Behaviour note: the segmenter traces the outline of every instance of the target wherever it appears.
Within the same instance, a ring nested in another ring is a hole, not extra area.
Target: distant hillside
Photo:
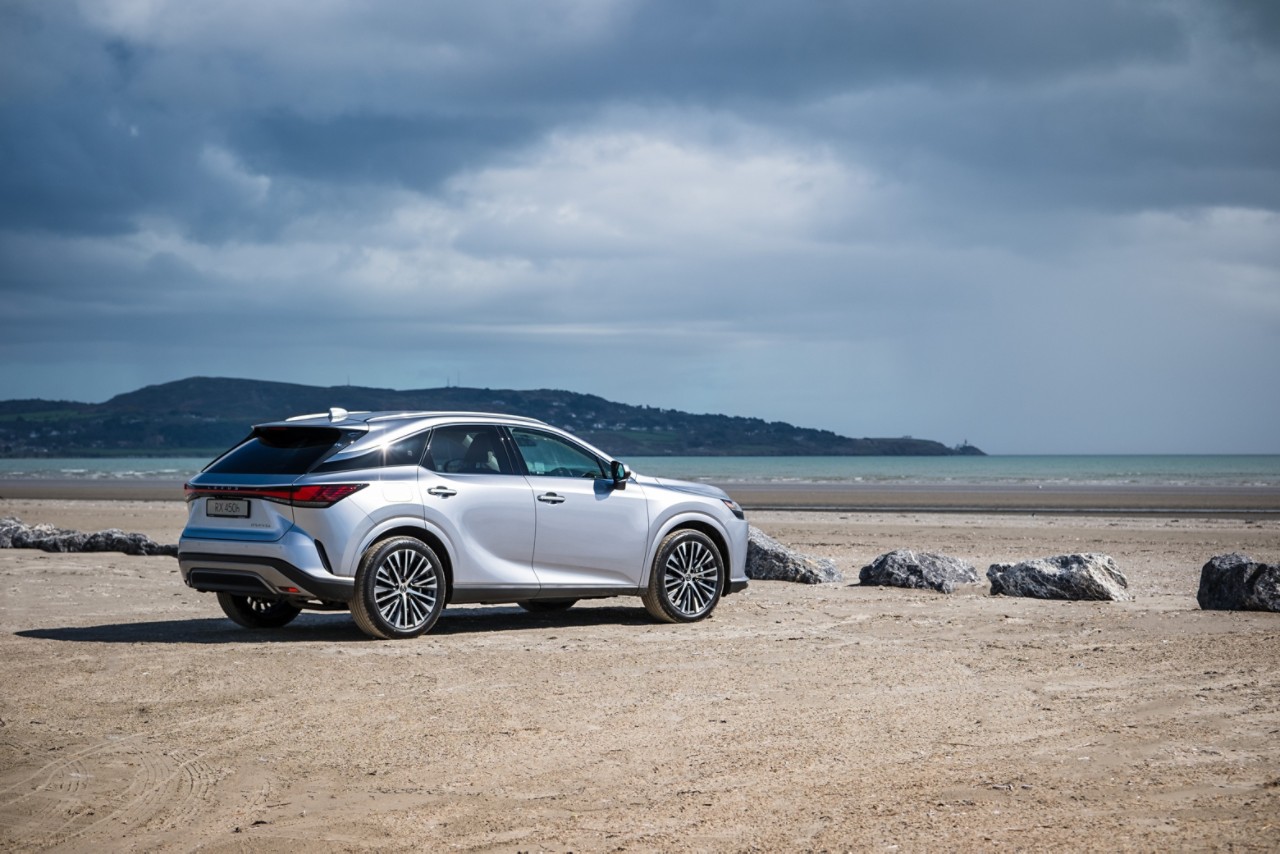
[[[732,456],[883,455],[980,455],[984,452],[967,444],[954,449],[934,441],[910,438],[848,438],[834,433],[751,418],[695,414],[612,402],[596,396],[553,390],[518,391],[465,388],[444,388],[410,391],[342,386],[326,388],[255,380],[198,377],[147,387],[117,396],[102,404],[36,400],[0,401],[0,455],[9,457],[68,456],[212,456],[241,439],[252,424],[340,406],[350,410],[441,410],[492,411],[533,417],[569,430],[618,456],[697,455]]]

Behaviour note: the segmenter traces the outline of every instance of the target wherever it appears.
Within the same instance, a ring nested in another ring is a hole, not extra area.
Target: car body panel
[[[534,569],[542,588],[580,586],[617,587],[623,592],[639,590],[649,535],[647,495],[637,483],[620,489],[609,480],[562,477],[536,476],[527,478],[536,499],[536,539],[533,562]]]
[[[448,474],[419,469],[418,490],[424,517],[442,532],[453,557],[453,584],[455,592],[471,587],[523,590],[530,596],[536,595],[540,584],[533,568],[535,533],[535,502],[532,488],[522,477],[499,474]],[[444,490],[453,491],[453,495],[441,494]]]
[[[253,497],[247,499],[251,516],[245,518],[213,516],[208,513],[210,498],[200,498],[190,502],[188,523],[182,535],[202,539],[239,541],[272,542],[280,540],[294,524],[293,507]],[[251,475],[217,475],[202,485],[209,487],[248,487],[259,488],[291,485],[295,479],[291,477]]]

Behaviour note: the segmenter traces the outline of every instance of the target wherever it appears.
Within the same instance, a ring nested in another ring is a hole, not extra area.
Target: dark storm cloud
[[[229,142],[252,170],[277,175],[293,175],[310,180],[400,185],[430,192],[438,190],[441,181],[462,169],[479,167],[497,154],[533,140],[538,126],[525,116],[422,115],[418,116],[347,114],[315,119],[279,110],[272,113],[241,117],[229,132]]]
[[[966,80],[1034,80],[1131,64],[1174,62],[1185,54],[1187,39],[1177,18],[1159,6],[1094,2],[1063,4],[951,3],[812,3],[666,3],[622,4],[590,31],[571,39],[536,20],[537,11],[514,11],[515,21],[502,21],[467,4],[420,12],[389,7],[342,9],[327,18],[342,29],[321,40],[305,25],[294,31],[288,15],[267,16],[264,31],[235,32],[236,19],[214,17],[205,36],[179,40],[99,30],[69,16],[62,4],[15,4],[5,12],[15,76],[0,113],[5,158],[0,166],[1,224],[63,230],[120,231],[141,214],[170,212],[210,239],[245,227],[261,229],[296,209],[258,210],[204,179],[199,160],[207,145],[224,145],[250,169],[314,181],[367,182],[431,190],[450,174],[522,145],[559,123],[582,118],[605,103],[652,99],[750,108],[751,102],[805,101],[891,82],[954,87]],[[1017,141],[975,135],[960,124],[958,144],[1005,152]],[[956,125],[949,120],[922,129],[940,141]],[[55,69],[33,81],[31,66]],[[1063,122],[1051,123],[1041,131],[1055,134]]]
[[[1215,433],[1210,413],[1234,397],[1255,397],[1280,355],[1280,23],[1275,3],[1201,0],[733,2],[550,0],[534,3],[365,4],[341,0],[24,2],[0,4],[0,289],[12,304],[0,340],[10,396],[102,398],[135,385],[203,373],[406,387],[457,377],[477,384],[568,387],[656,405],[763,415],[860,434],[910,432],[1008,450],[1195,449]],[[1110,414],[1094,440],[1088,416],[1031,438],[1019,427],[1069,399]],[[1269,434],[1243,428],[1208,450],[1274,446]],[[1280,403],[1262,401],[1257,424],[1280,418]],[[1233,340],[1192,356],[1188,340]]]
[[[947,2],[781,4],[772,2],[685,3],[676,1],[638,5],[626,30],[608,48],[616,74],[604,78],[614,86],[646,94],[686,97],[690,92],[732,98],[760,96],[807,98],[884,83],[1036,78],[1145,61],[1165,61],[1183,55],[1187,41],[1176,18],[1158,7],[1100,2],[1061,3]]]

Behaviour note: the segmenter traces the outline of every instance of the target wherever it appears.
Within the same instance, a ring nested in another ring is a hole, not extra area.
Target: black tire
[[[526,600],[515,603],[521,608],[532,613],[549,613],[566,611],[576,604],[577,599],[545,599],[543,600]]]
[[[297,617],[301,609],[284,600],[265,598],[240,596],[225,592],[217,592],[217,599],[226,616],[239,625],[248,628],[257,629],[282,627]]]
[[[693,529],[681,529],[671,533],[660,544],[651,571],[648,585],[641,597],[646,609],[656,620],[672,623],[692,622],[704,619],[713,611],[722,593],[726,571],[723,557],[714,543],[707,535]]]
[[[433,550],[419,539],[398,535],[375,543],[364,553],[355,576],[355,594],[351,603],[351,613],[358,627],[372,637],[380,639],[405,639],[419,636],[432,628],[443,611],[446,593],[446,579],[442,564]]]

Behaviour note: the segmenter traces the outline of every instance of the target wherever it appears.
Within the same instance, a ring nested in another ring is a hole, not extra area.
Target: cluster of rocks
[[[987,572],[992,594],[1048,599],[1132,601],[1126,578],[1110,556],[1099,554],[1072,554],[990,566]],[[976,568],[961,560],[947,555],[900,549],[881,555],[860,571],[860,584],[937,590],[944,593],[952,593],[958,586],[977,583],[979,579]]]
[[[121,552],[129,555],[152,556],[177,556],[177,545],[160,545],[141,533],[127,533],[119,529],[110,529],[93,533],[84,533],[44,524],[31,526],[14,517],[0,518],[0,548],[33,549],[58,553],[107,552]]]
[[[1127,581],[1110,556],[1099,554],[1074,554],[1039,559],[1010,564],[993,564],[987,572],[992,594],[1050,599],[1132,601]],[[899,549],[881,555],[859,571],[860,585],[929,589],[950,594],[961,586],[979,583],[977,568],[962,560],[945,554]],[[843,581],[843,576],[833,560],[807,555],[783,545],[756,528],[750,527],[746,573],[749,578],[815,584]]]
[[[1197,597],[1201,610],[1254,610],[1280,612],[1280,564],[1266,564],[1257,562],[1248,556],[1238,553],[1215,556],[1203,566]]]
[[[1055,556],[1018,562],[992,564],[987,571],[991,594],[1046,599],[1110,601],[1133,601],[1127,578],[1109,555],[1088,553]],[[1197,598],[1201,609],[1280,611],[1280,564],[1265,564],[1239,553],[1216,556],[1203,566]],[[961,585],[978,583],[977,572],[971,565],[952,556],[901,549],[881,555],[860,570],[859,584],[929,589],[949,594]]]
[[[843,581],[843,575],[832,560],[806,555],[781,544],[752,525],[749,530],[749,537],[746,566],[746,573],[749,579],[779,580],[810,584]]]

